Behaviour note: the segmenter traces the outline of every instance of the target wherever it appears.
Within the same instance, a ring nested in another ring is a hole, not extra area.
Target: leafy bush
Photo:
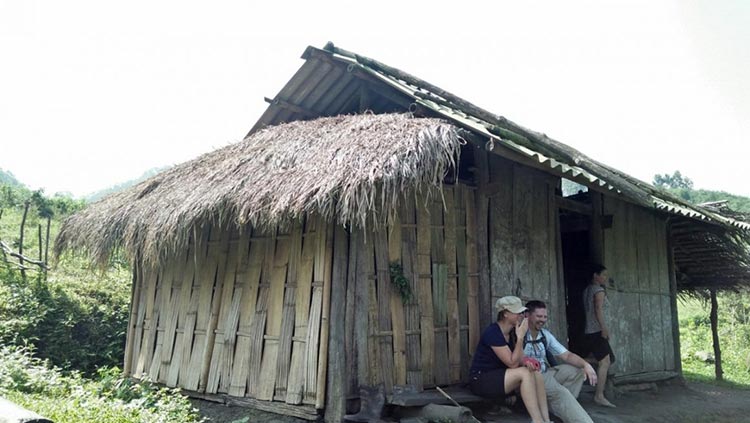
[[[111,423],[150,422],[197,422],[202,421],[186,397],[180,395],[178,390],[159,388],[147,382],[135,382],[122,376],[118,368],[109,368],[101,369],[96,380],[85,379],[77,371],[66,375],[59,369],[50,365],[46,360],[41,360],[33,357],[30,349],[10,347],[1,347],[0,352],[0,395],[26,408],[60,423],[73,422]]]
[[[36,291],[32,284],[22,281],[19,275],[0,267],[0,319],[3,323],[0,327],[0,345],[24,345],[34,340],[28,335],[32,333],[43,318],[44,313],[41,305],[36,296]]]
[[[741,385],[750,385],[750,311],[745,299],[748,293],[719,293],[718,298],[719,305],[718,314],[718,327],[719,341],[721,346],[723,375],[726,381]],[[710,306],[705,302],[699,300],[692,299],[679,302],[681,357],[683,369],[686,377],[706,381],[715,378],[715,368],[713,363],[704,361],[695,356],[697,351],[704,351],[713,354],[712,336],[709,315]]]
[[[24,281],[10,271],[0,272],[0,320],[7,323],[0,328],[0,343],[18,345],[34,344],[38,357],[49,359],[54,365],[67,369],[76,369],[92,375],[98,367],[121,365],[123,356],[128,316],[128,306],[130,298],[130,274],[126,268],[115,268],[102,275],[93,273],[83,260],[70,259],[59,264],[57,271],[50,272],[48,281],[34,280]]]

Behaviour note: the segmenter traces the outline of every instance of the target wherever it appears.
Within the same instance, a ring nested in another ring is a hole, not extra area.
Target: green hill
[[[110,194],[121,191],[127,188],[143,181],[169,168],[170,166],[151,168],[138,177],[92,193],[86,196],[85,199],[88,202],[93,202],[105,197]]]
[[[0,185],[7,185],[20,188],[25,186],[9,171],[6,171],[0,168]]]

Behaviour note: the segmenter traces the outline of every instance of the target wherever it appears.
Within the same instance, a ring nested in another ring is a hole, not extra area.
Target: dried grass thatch
[[[66,220],[57,239],[55,248],[58,254],[67,249],[83,249],[99,264],[106,263],[114,249],[122,246],[132,259],[138,253],[146,263],[155,264],[160,258],[186,247],[192,230],[208,223],[240,227],[269,228],[301,218],[308,213],[318,214],[329,220],[365,226],[366,222],[385,223],[396,210],[400,196],[411,191],[439,188],[447,172],[454,167],[462,144],[456,128],[443,120],[419,118],[404,114],[362,114],[293,122],[263,129],[240,142],[206,154],[170,169],[122,192],[117,193],[91,205]]]

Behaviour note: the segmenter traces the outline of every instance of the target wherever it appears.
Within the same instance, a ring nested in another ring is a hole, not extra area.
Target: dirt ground
[[[584,389],[579,399],[581,403],[596,423],[667,423],[675,422],[688,423],[750,423],[750,390],[738,390],[701,383],[693,383],[683,384],[677,381],[655,385],[641,386],[642,390],[620,392],[613,401],[618,407],[614,409],[598,406],[592,402],[593,391]],[[301,423],[306,421],[289,417],[197,400],[193,400],[194,404],[209,423],[232,423],[251,422],[274,423]],[[528,423],[530,418],[519,410],[511,411],[504,407],[480,406],[471,405],[476,417],[483,422]]]

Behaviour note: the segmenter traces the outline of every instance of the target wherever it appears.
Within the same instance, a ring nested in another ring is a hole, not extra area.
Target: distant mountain
[[[97,191],[86,196],[85,199],[88,202],[93,202],[105,197],[110,194],[121,191],[139,183],[171,167],[166,166],[164,167],[153,168],[146,171],[137,178]]]
[[[0,185],[8,185],[12,187],[25,187],[10,171],[6,171],[0,168]]]

